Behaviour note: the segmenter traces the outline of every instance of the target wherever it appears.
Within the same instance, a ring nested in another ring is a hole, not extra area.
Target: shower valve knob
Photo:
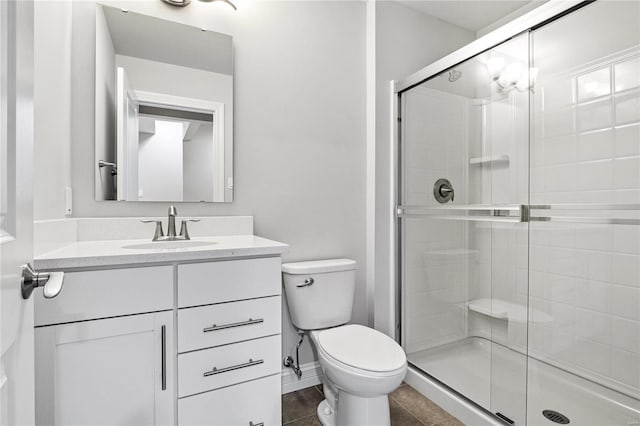
[[[433,193],[436,200],[440,203],[446,203],[450,201],[453,202],[454,200],[454,190],[452,185],[448,179],[441,178],[436,181],[433,188]]]

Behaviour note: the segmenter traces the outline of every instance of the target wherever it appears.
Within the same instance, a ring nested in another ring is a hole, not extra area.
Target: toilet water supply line
[[[284,358],[283,362],[283,366],[292,369],[298,378],[301,378],[302,374],[299,361],[299,350],[304,340],[305,335],[305,331],[298,331],[299,338],[298,342],[296,346],[296,352],[295,365],[293,359],[290,355]]]

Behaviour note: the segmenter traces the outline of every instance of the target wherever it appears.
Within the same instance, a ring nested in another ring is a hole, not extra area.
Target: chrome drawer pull
[[[203,329],[204,333],[208,332],[221,330],[238,327],[256,324],[263,323],[264,319],[261,318],[257,319],[250,319],[249,320],[235,323],[219,325],[214,324],[211,326]]]
[[[219,369],[215,367],[210,371],[204,372],[204,377],[206,377],[218,374],[236,370],[257,365],[265,363],[263,359],[257,360],[256,361],[249,359],[248,363],[244,363],[232,366]]]
[[[249,426],[264,426],[264,422],[256,423],[255,423],[252,421],[250,421],[249,424]]]
[[[167,345],[166,332],[166,325],[162,325],[161,328],[161,389],[164,391],[167,387],[167,362],[166,349]]]

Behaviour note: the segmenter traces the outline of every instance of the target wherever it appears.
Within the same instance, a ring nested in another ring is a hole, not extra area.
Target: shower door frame
[[[543,5],[476,40],[401,80],[390,82],[391,116],[391,130],[392,154],[390,160],[391,180],[390,208],[392,212],[390,223],[390,273],[389,278],[392,285],[389,320],[392,324],[385,324],[387,329],[393,331],[395,340],[402,345],[402,315],[403,311],[402,294],[402,238],[402,223],[403,211],[400,201],[402,186],[402,135],[401,131],[402,109],[402,97],[403,93],[460,64],[517,36],[543,26],[598,0],[584,0],[560,1],[551,0]],[[471,415],[493,424],[499,425],[504,423],[499,417],[425,372],[417,369],[424,375],[451,394],[462,399]],[[521,216],[525,221],[529,222],[529,208],[534,206],[522,206]]]

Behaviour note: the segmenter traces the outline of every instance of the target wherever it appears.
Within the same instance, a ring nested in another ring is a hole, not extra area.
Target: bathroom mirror
[[[233,197],[232,151],[233,103],[233,49],[231,36],[99,4],[96,9],[95,136],[96,200],[183,202],[231,202]]]

